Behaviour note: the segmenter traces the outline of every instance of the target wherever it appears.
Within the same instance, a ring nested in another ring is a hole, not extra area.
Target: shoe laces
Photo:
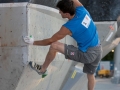
[[[34,67],[38,70],[42,69],[41,68],[41,66],[35,63]]]

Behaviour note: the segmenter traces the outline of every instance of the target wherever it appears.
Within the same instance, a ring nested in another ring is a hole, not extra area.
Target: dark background
[[[94,21],[115,21],[120,14],[120,0],[80,0],[86,9],[88,10],[92,17]],[[30,2],[36,4],[40,4],[48,6],[55,8],[56,4],[58,1],[59,0],[0,0],[0,3],[4,3],[17,2]]]

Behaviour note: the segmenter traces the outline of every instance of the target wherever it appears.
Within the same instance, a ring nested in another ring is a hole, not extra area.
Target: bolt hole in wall
[[[1,46],[1,40],[2,38],[0,36],[0,48]]]

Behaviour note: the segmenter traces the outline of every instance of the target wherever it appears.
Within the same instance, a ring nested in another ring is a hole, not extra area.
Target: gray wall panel
[[[10,47],[8,46],[12,47],[25,45],[25,43],[23,43],[22,38],[21,40],[22,36],[24,36],[27,32],[28,31],[23,31],[27,29],[27,24],[26,20],[27,22],[26,16],[27,18],[26,13],[26,7],[24,7],[28,4],[26,3],[22,4],[0,4],[0,33],[1,43],[1,47]]]
[[[22,53],[27,51],[27,48],[26,47],[20,48],[22,47],[0,47],[0,73],[1,71],[0,78],[0,90],[15,90],[16,86],[17,86],[18,82],[19,81],[25,65],[24,62],[26,58],[27,60],[27,55],[22,55],[24,54]]]
[[[111,21],[107,22],[108,21],[104,22],[95,22],[96,26],[97,26],[98,32],[100,39],[101,45],[102,43],[103,53],[102,57],[104,57],[106,55],[113,49],[117,46],[114,42],[115,41],[116,43],[116,35],[118,31],[117,24],[117,22],[115,21]]]

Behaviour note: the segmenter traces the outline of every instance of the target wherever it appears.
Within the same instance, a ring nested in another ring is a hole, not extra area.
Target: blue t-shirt
[[[79,50],[84,51],[82,52],[86,52],[89,47],[93,47],[99,44],[100,41],[98,37],[98,34],[96,26],[93,21],[89,13],[84,7],[85,6],[78,6],[80,7],[76,7],[76,12],[74,17],[63,25],[63,26],[67,28],[72,32],[72,36],[70,37],[73,37],[76,41],[78,45]]]

